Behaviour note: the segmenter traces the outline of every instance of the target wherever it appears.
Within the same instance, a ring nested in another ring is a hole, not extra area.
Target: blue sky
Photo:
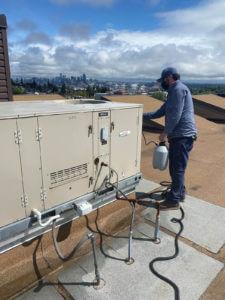
[[[10,57],[11,73],[15,76],[54,76],[61,72],[69,76],[85,73],[90,77],[99,78],[157,78],[163,67],[170,66],[176,66],[185,80],[225,80],[225,22],[224,18],[225,6],[225,0],[172,0],[55,0],[10,0],[2,1],[0,13],[6,14],[8,25],[8,40]]]

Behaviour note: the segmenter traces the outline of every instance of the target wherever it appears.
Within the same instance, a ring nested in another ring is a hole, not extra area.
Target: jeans
[[[189,158],[189,154],[193,147],[193,142],[194,142],[192,137],[186,137],[182,138],[175,138],[170,140],[169,143],[169,168],[170,174],[172,181],[171,189],[169,193],[167,195],[166,199],[174,203],[179,203],[181,198],[185,198],[185,192],[184,177],[187,164]]]

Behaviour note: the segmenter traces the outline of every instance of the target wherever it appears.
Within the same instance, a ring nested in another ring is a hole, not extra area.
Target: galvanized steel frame
[[[36,217],[32,216],[0,228],[0,254],[1,254],[20,245],[33,239],[51,230],[51,225],[43,228],[38,223]],[[93,211],[99,208],[115,201],[116,199],[116,190],[107,190],[98,195],[93,192],[77,198],[53,208],[47,210],[42,213],[42,217],[43,221],[47,221],[50,216],[60,214],[61,218],[56,222],[56,228],[80,217],[76,211],[76,205],[86,201],[90,202],[92,206]],[[141,178],[142,174],[138,172],[138,174],[123,180],[119,182],[119,188],[123,193],[127,195],[135,191],[136,186],[139,182]]]

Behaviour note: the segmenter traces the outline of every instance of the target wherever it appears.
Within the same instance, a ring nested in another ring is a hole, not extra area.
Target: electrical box
[[[140,159],[142,116],[142,105],[89,100],[84,101],[68,100],[59,101],[33,101],[5,103],[0,103],[0,134],[1,138],[0,157],[0,178],[1,182],[0,195],[1,199],[0,228],[31,216],[31,212],[34,207],[43,213],[53,208],[85,195],[95,192],[101,187],[104,180],[110,177],[112,183],[116,181],[116,176],[109,173],[111,169],[104,167],[100,173],[101,163],[107,164],[117,172],[120,181],[140,173]],[[85,202],[78,205],[80,211],[89,212],[92,206]]]

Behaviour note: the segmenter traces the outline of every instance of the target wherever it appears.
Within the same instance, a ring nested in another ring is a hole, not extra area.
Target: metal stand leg
[[[132,247],[132,242],[133,228],[135,212],[135,205],[131,200],[130,203],[132,207],[132,216],[131,220],[129,236],[128,253],[128,258],[126,258],[125,263],[129,265],[134,263],[134,258],[131,257]]]
[[[154,239],[154,243],[159,244],[161,241],[159,237],[158,236],[160,221],[160,204],[158,203],[156,216],[155,225]]]
[[[95,242],[95,238],[93,233],[91,233],[90,235],[89,233],[89,238],[91,238],[92,247],[93,253],[94,262],[95,272],[95,278],[93,282],[94,284],[94,289],[100,289],[105,285],[105,281],[102,279],[101,279],[98,268],[96,252]]]

